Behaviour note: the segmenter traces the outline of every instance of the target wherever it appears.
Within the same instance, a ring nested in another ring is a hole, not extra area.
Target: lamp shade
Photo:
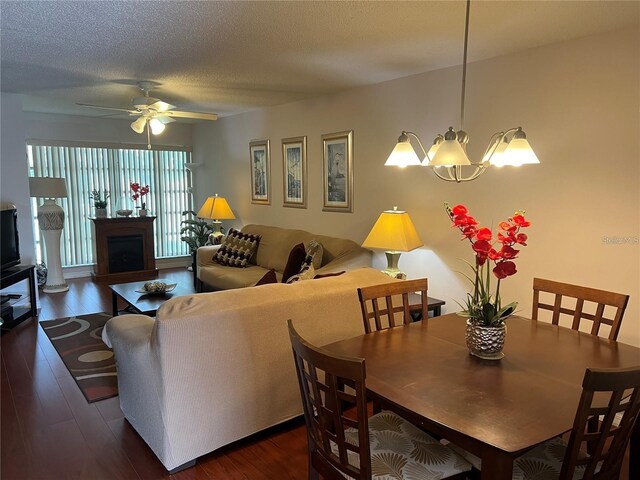
[[[403,167],[415,165],[421,165],[421,162],[414,150],[408,139],[405,141],[398,141],[398,142],[385,163],[384,166],[396,166]]]
[[[214,196],[208,197],[204,204],[197,213],[197,217],[209,219],[220,220],[234,219],[236,218],[228,203],[224,197],[220,197],[216,195]]]
[[[29,180],[30,197],[49,198],[66,198],[67,196],[66,182],[64,178],[44,177],[30,177]]]
[[[535,154],[526,138],[512,138],[502,155],[503,165],[507,165],[518,166],[526,164],[539,164],[540,162]]]
[[[131,128],[137,133],[139,134],[143,133],[144,130],[146,125],[146,118],[142,116],[139,117],[139,118],[134,121],[130,124]]]
[[[449,140],[448,139],[441,142],[430,161],[429,166],[462,166],[471,165],[470,161],[460,143],[457,139]]]
[[[423,244],[408,213],[404,211],[399,211],[394,208],[394,210],[385,211],[379,217],[363,243],[362,246],[370,248],[377,248],[396,251],[401,251],[408,252],[423,245]]]

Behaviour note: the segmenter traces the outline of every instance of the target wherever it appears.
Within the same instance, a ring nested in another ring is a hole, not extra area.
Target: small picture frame
[[[307,136],[282,139],[283,169],[283,194],[284,198],[283,207],[307,208]]]
[[[353,209],[353,130],[322,135],[323,157],[323,211],[352,213]]]
[[[250,158],[251,180],[251,202],[257,204],[270,205],[270,144],[269,140],[254,140],[250,142]]]

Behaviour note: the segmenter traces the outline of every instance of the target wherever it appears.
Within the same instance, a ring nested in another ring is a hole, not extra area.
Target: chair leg
[[[312,464],[311,460],[311,456],[309,454],[308,467],[308,479],[311,480],[319,480],[320,478],[319,473],[314,467]]]

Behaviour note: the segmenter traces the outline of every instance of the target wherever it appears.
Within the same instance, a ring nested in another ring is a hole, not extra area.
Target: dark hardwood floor
[[[0,449],[1,453],[0,476],[3,480],[114,479],[159,479],[163,478],[237,480],[265,479],[303,479],[307,477],[306,433],[303,420],[299,419],[261,433],[200,458],[194,467],[170,476],[156,457],[125,419],[119,407],[118,397],[88,404],[49,340],[35,320],[26,320],[1,337],[1,359],[0,414],[1,426]],[[111,310],[111,295],[107,286],[94,284],[90,279],[69,280],[70,291],[54,295],[41,294],[39,320],[49,320],[62,317]],[[184,269],[161,270],[161,277],[180,282],[192,281],[192,274]]]
[[[88,404],[49,340],[35,320],[26,320],[1,337],[0,391],[1,451],[0,476],[3,480],[114,479],[152,479],[171,478],[189,480],[278,480],[307,478],[306,431],[301,418],[240,441],[198,459],[196,466],[170,476],[152,452],[124,418],[120,410],[118,397]],[[39,320],[48,320],[73,315],[111,311],[111,295],[107,286],[95,284],[89,279],[69,280],[70,290],[62,294],[51,295],[41,294]],[[178,282],[192,282],[192,274],[184,269],[161,270],[161,277]],[[626,460],[621,480],[628,480]]]

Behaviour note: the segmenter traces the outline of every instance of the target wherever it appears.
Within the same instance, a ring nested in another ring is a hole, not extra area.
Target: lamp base
[[[219,220],[213,220],[213,224],[214,230],[209,236],[209,244],[216,245],[221,244],[225,234],[221,232],[221,226],[222,222]]]
[[[56,285],[45,285],[42,290],[45,293],[52,294],[57,293],[61,293],[65,292],[69,290],[69,286],[65,283],[66,284]]]
[[[406,279],[406,274],[400,271],[398,267],[398,263],[401,253],[402,252],[396,251],[386,251],[385,253],[387,260],[387,268],[380,271],[383,273],[393,278],[402,279]]]

